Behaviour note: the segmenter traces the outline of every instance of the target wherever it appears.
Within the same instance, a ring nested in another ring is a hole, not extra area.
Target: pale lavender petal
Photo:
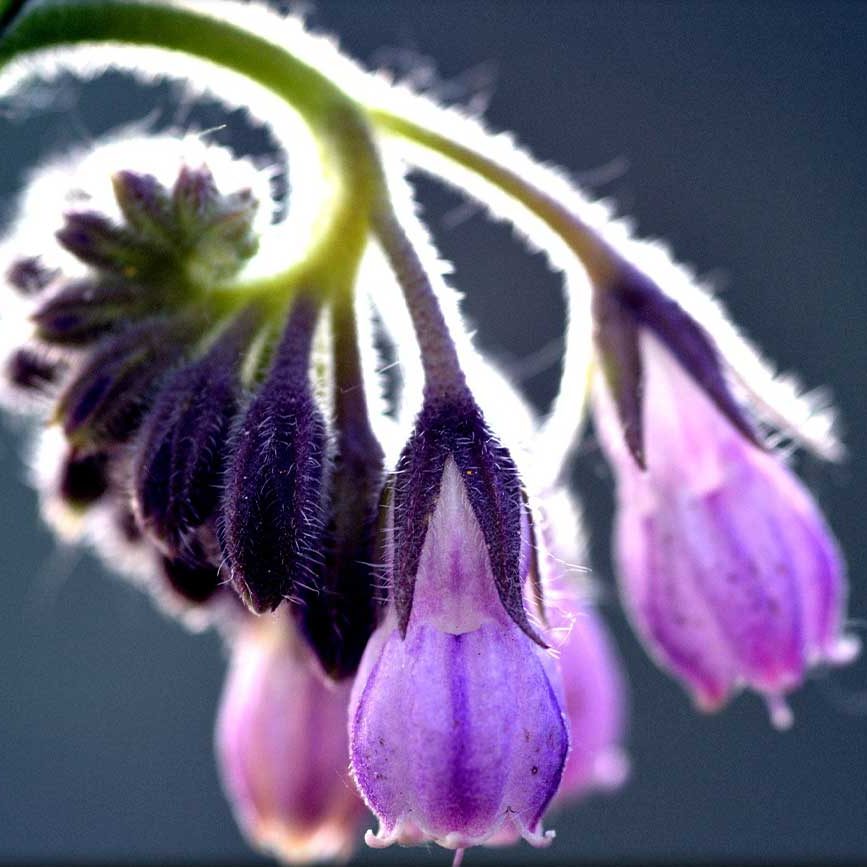
[[[216,746],[223,783],[241,825],[251,842],[287,861],[305,861],[347,856],[354,847],[365,810],[348,777],[348,737],[345,724],[349,699],[349,684],[326,684],[315,670],[313,658],[293,633],[294,626],[284,614],[267,615],[245,626],[235,642],[217,723]]]
[[[459,634],[471,631],[491,620],[507,625],[510,619],[501,602],[491,575],[488,552],[482,532],[469,501],[455,462],[450,457],[445,463],[437,503],[430,521],[419,561],[410,624],[421,621],[448,633]]]
[[[569,722],[571,747],[556,802],[578,797],[595,788],[612,789],[620,785],[626,778],[629,763],[622,745],[626,726],[626,692],[624,678],[615,649],[600,617],[590,606],[573,604],[570,612],[572,622],[565,642],[558,647],[565,698],[565,708]]]
[[[618,516],[616,526],[621,596],[634,625],[656,661],[686,680],[702,709],[716,709],[726,700],[735,678],[735,663],[703,596],[694,585],[688,573],[690,565],[676,552],[677,539],[670,531],[660,527],[658,521],[624,508]]]
[[[811,496],[779,457],[757,448],[740,434],[663,348],[646,335],[641,339],[646,363],[646,472],[642,473],[630,461],[615,426],[610,398],[600,393],[596,405],[599,435],[617,473],[618,503],[616,546],[622,596],[637,628],[657,661],[684,680],[702,707],[715,709],[736,689],[746,685],[766,695],[778,724],[789,722],[781,696],[801,683],[809,665],[824,661],[846,662],[852,656],[854,644],[840,633],[846,596],[843,567],[833,538]]]
[[[539,656],[540,652],[511,621],[507,626],[489,622],[472,631],[455,636],[421,623],[410,629],[404,641],[394,626],[378,657],[352,711],[350,736],[353,772],[360,790],[381,823],[379,842],[416,842],[419,835],[451,848],[480,844],[511,822],[527,838],[537,838],[541,815],[557,789],[568,748],[568,736],[562,710]]]

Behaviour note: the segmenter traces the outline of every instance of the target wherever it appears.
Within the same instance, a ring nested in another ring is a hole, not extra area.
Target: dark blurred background
[[[859,632],[866,612],[864,495],[867,490],[867,415],[864,332],[867,277],[867,4],[835,2],[456,2],[434,0],[323,0],[308,7],[314,26],[338,34],[345,48],[360,60],[417,70],[428,55],[453,94],[488,91],[492,127],[514,130],[538,157],[555,161],[636,218],[642,235],[667,237],[680,258],[715,276],[734,316],[784,369],[796,368],[809,386],[829,384],[842,410],[851,457],[842,467],[802,466],[847,551],[852,582],[851,615]],[[34,495],[24,482],[22,432],[6,423],[0,435],[0,859],[253,860],[220,793],[212,756],[212,721],[225,662],[215,636],[192,636],[157,612],[144,596],[104,571],[89,554],[60,550],[38,521]],[[650,664],[626,626],[611,588],[608,546],[612,485],[597,448],[585,445],[575,474],[589,518],[595,573],[607,591],[605,611],[616,633],[633,684],[632,779],[619,796],[595,798],[552,821],[559,838],[539,861],[778,859],[867,859],[867,665],[815,678],[793,699],[797,725],[787,734],[772,731],[760,701],[745,695],[715,718],[696,715],[679,687]],[[532,373],[535,354],[556,338],[563,318],[557,279],[512,241],[508,231],[464,210],[456,221],[457,198],[425,181],[421,187],[425,210],[444,253],[453,260],[480,343],[504,363]],[[0,198],[8,205],[32,160],[158,111],[157,126],[172,123],[174,106],[170,87],[137,88],[116,75],[95,85],[65,87],[55,106],[14,122],[0,117]],[[190,119],[203,128],[229,121],[214,137],[256,150],[268,148],[267,138],[245,129],[242,119],[207,104]],[[358,864],[448,863],[447,852],[359,851]],[[553,394],[556,366],[526,378],[531,397],[541,408]],[[520,863],[529,851],[470,852],[467,863]]]

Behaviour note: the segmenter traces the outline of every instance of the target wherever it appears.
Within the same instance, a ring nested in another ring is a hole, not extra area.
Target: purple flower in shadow
[[[366,811],[348,776],[348,752],[346,717],[350,688],[348,683],[333,684],[320,674],[315,659],[297,633],[296,626],[284,607],[280,612],[247,619],[233,642],[230,668],[223,693],[216,727],[216,750],[224,786],[240,825],[253,844],[287,862],[298,863],[348,857],[355,845],[360,822]]]

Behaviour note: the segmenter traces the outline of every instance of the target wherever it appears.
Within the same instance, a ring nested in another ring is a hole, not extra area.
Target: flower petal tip
[[[830,666],[837,667],[841,667],[849,665],[853,662],[861,655],[862,645],[861,639],[852,634],[842,634],[829,649],[826,653],[825,659]]]
[[[784,695],[780,694],[765,695],[765,700],[773,728],[780,732],[790,730],[794,724],[794,714],[789,704]]]
[[[593,782],[597,788],[605,792],[612,792],[622,787],[628,779],[631,773],[631,762],[626,751],[619,747],[612,747],[597,757],[593,767]]]

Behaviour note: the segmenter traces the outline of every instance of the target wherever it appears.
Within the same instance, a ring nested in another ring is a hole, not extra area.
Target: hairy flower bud
[[[233,440],[222,509],[221,544],[233,586],[249,607],[259,613],[273,609],[296,594],[300,585],[315,584],[324,521],[323,488],[326,452],[326,424],[311,391],[309,366],[310,348],[318,310],[308,298],[297,299],[263,385],[251,402]]]
[[[317,675],[314,662],[284,611],[247,622],[233,640],[231,664],[221,702],[216,731],[216,747],[223,783],[241,827],[253,843],[288,864],[347,857],[354,847],[361,819],[367,813],[348,777],[348,749],[346,723],[350,684],[328,684]]]
[[[45,300],[30,317],[36,325],[36,336],[43,342],[65,346],[74,346],[93,342],[107,332],[123,328],[132,319],[157,312],[164,298],[159,293],[134,284],[111,282],[94,282],[91,278],[67,283],[55,294]]]
[[[299,599],[296,614],[299,627],[328,675],[338,679],[354,674],[372,632],[381,606],[377,601],[376,583],[377,557],[376,525],[379,518],[379,507],[383,470],[383,455],[381,447],[369,431],[353,438],[338,433],[338,444],[327,483],[327,517],[322,536],[322,555],[315,585],[300,586],[297,591]]]
[[[102,452],[94,452],[81,454],[72,448],[63,463],[58,494],[69,505],[80,508],[85,507],[99,500],[109,489],[108,467],[109,461],[108,455]]]
[[[23,296],[30,296],[38,294],[49,285],[57,277],[59,272],[45,267],[38,257],[26,257],[15,260],[9,267],[5,276],[9,285]]]
[[[809,666],[851,658],[852,644],[841,635],[845,598],[843,566],[832,536],[811,496],[779,458],[752,445],[675,357],[651,335],[640,338],[645,372],[644,422],[647,470],[640,471],[625,451],[608,394],[601,390],[596,394],[601,440],[617,475],[619,503],[615,538],[622,594],[636,627],[656,659],[684,681],[700,707],[710,711],[722,705],[733,691],[747,686],[766,696],[775,722],[782,727],[791,721],[783,696],[802,682]]]
[[[44,395],[53,392],[67,366],[60,360],[49,358],[44,354],[30,348],[25,347],[16,350],[7,358],[5,366],[5,375],[9,385],[14,389],[22,392],[37,393]]]
[[[189,348],[189,344],[201,326],[191,317],[166,318],[156,317],[131,326],[115,335],[107,337],[98,345],[61,395],[57,407],[57,416],[62,421],[65,434],[73,444],[97,447],[125,441],[136,431],[167,371],[182,358]]]
[[[240,368],[248,345],[260,320],[260,310],[251,307],[226,325],[207,352],[198,360],[175,371],[156,398],[139,437],[133,461],[132,482],[138,515],[142,524],[166,549],[175,560],[189,552],[195,531],[216,514],[220,500],[229,437],[241,400]],[[196,565],[199,558],[190,556],[190,564]]]
[[[221,584],[219,567],[210,562],[198,544],[188,546],[181,556],[169,557],[165,556],[161,558],[161,566],[163,574],[172,589],[182,597],[192,603],[198,605],[206,602],[212,598]]]

